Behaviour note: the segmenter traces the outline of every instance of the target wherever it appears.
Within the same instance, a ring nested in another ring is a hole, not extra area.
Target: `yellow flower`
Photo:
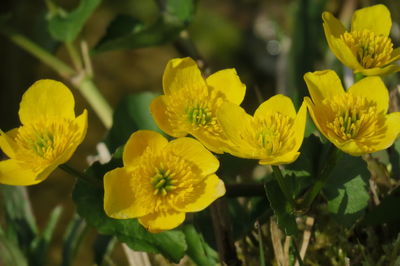
[[[400,71],[400,66],[390,64],[400,58],[400,48],[393,49],[393,44],[389,36],[392,23],[389,10],[383,5],[379,4],[374,6],[360,9],[353,14],[350,33],[348,32],[338,19],[328,12],[323,12],[322,17],[324,22],[323,25],[327,41],[330,48],[337,58],[345,65],[352,69],[357,73],[361,73],[366,76],[377,75],[383,75],[395,72]]]
[[[337,147],[350,155],[357,156],[382,150],[388,147],[393,143],[400,132],[400,113],[398,112],[387,114],[389,102],[389,97],[387,88],[379,77],[367,77],[354,84],[345,92],[339,78],[335,72],[330,70],[312,72],[304,75],[312,100],[308,97],[304,97],[312,118],[321,133]]]
[[[253,159],[258,159],[260,164],[278,165],[290,163],[296,160],[300,153],[298,151],[303,141],[306,118],[306,107],[303,103],[297,115],[291,99],[282,95],[275,95],[260,105],[255,112],[253,117],[249,115],[240,107],[231,103],[224,103],[220,108],[217,114],[220,123],[225,133],[233,144],[228,152],[238,157]]]
[[[138,218],[139,222],[150,232],[158,232],[175,228],[184,221],[186,212],[196,212],[205,208],[225,193],[224,183],[214,174],[219,166],[218,160],[202,145],[197,141],[191,138],[179,138],[170,142],[160,134],[152,131],[142,130],[133,133],[125,146],[123,156],[124,168],[117,168],[107,173],[104,177],[104,208],[107,215],[117,219]]]
[[[39,80],[32,85],[24,94],[20,104],[19,115],[22,126],[11,130],[6,133],[0,130],[0,147],[10,159],[0,161],[0,183],[12,185],[31,185],[36,184],[44,180],[57,166],[66,162],[72,155],[78,146],[83,140],[86,134],[87,124],[87,111],[85,110],[79,117],[75,117],[74,108],[74,99],[72,94],[64,84],[53,80]]]
[[[224,148],[227,144],[227,140],[216,118],[216,111],[223,102],[230,101],[239,105],[243,100],[245,93],[245,85],[241,83],[235,69],[227,69],[219,71],[204,79],[194,60],[190,58],[171,59],[166,67],[163,77],[163,83],[164,95],[157,97],[151,104],[151,111],[159,127],[168,134],[174,137],[183,137],[190,133],[204,144],[210,150],[217,153],[224,153]]]

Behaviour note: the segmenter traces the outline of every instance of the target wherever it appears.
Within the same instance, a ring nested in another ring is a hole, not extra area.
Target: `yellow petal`
[[[252,124],[253,118],[244,111],[244,109],[233,103],[225,102],[220,107],[217,112],[217,117],[220,124],[224,132],[229,140],[236,146],[235,149],[238,153],[234,153],[234,149],[228,152],[238,157],[247,158],[255,153],[254,149],[249,142],[249,137],[253,129],[253,125]]]
[[[198,141],[191,138],[180,138],[170,142],[165,148],[166,153],[174,154],[190,162],[199,167],[202,172],[201,175],[204,177],[217,171],[219,167],[219,162],[214,155],[210,152]]]
[[[400,47],[399,47],[397,48],[396,48],[392,51],[391,55],[391,59],[386,63],[389,64],[400,59]]]
[[[325,127],[323,127],[319,120],[319,116],[317,115],[323,115],[318,110],[315,105],[311,100],[309,97],[305,97],[304,100],[304,102],[306,105],[310,115],[315,125],[322,134],[326,136],[327,135],[325,129]]]
[[[280,113],[291,118],[295,118],[296,116],[296,112],[292,101],[289,97],[279,94],[270,98],[266,101],[261,104],[256,110],[254,116],[254,118],[261,119],[263,119],[271,114],[276,113]]]
[[[360,9],[355,11],[353,15],[352,20],[351,31],[361,31],[365,29],[372,31],[377,34],[388,36],[392,25],[392,22],[390,12],[386,6],[380,4]]]
[[[268,158],[263,159],[259,161],[259,164],[264,165],[275,165],[288,164],[293,162],[297,159],[300,154],[300,152],[291,152],[280,156],[275,156]]]
[[[323,22],[325,27],[328,29],[330,34],[337,38],[341,36],[346,30],[342,23],[335,17],[329,12],[323,12],[322,15]]]
[[[309,72],[304,75],[304,78],[308,88],[309,93],[314,103],[322,102],[325,98],[329,98],[338,95],[344,94],[344,90],[340,80],[336,73],[331,70],[322,70],[324,71]]]
[[[185,218],[185,213],[178,212],[172,209],[164,210],[159,212],[155,212],[139,218],[139,223],[143,225],[149,232],[156,233],[175,228],[183,222]]]
[[[215,90],[222,92],[226,97],[231,102],[239,105],[243,100],[245,95],[246,89],[246,85],[241,82],[239,77],[237,74],[236,70],[232,68],[233,69],[225,69],[217,72],[209,76],[206,80],[207,84]]]
[[[377,102],[377,108],[378,112],[381,111],[386,114],[389,104],[389,94],[387,89],[385,85],[380,77],[375,76],[373,77],[367,77],[361,80],[354,84],[349,88],[348,93],[352,94],[352,95],[364,97],[373,102]]]
[[[166,113],[167,109],[165,101],[166,100],[166,96],[162,95],[157,97],[151,102],[150,108],[152,115],[159,128],[166,133],[171,136],[176,137],[183,137],[187,135],[186,131],[182,131],[178,128],[172,128],[170,123],[169,121],[170,119]]]
[[[201,128],[197,130],[191,131],[190,134],[196,138],[198,140],[208,149],[213,152],[218,154],[222,154],[226,151],[227,145],[227,141],[220,136],[217,136],[213,135]]]
[[[357,72],[361,73],[366,76],[382,76],[397,72],[399,72],[400,70],[400,66],[396,65],[388,65],[388,66],[381,68],[362,69],[354,72],[359,73]]]
[[[187,57],[185,58],[178,58],[170,60],[167,65],[163,75],[163,85],[164,93],[167,95],[175,91],[175,92],[183,88],[191,88],[191,87],[207,89],[206,84],[196,63],[193,59]]]
[[[19,116],[22,124],[26,124],[41,118],[44,117],[60,117],[73,120],[75,118],[74,107],[75,102],[72,94],[68,88],[63,83],[53,80],[39,80],[32,85],[24,94],[20,103]]]
[[[82,114],[75,119],[75,123],[76,123],[79,129],[78,137],[74,142],[70,144],[68,149],[64,150],[62,153],[58,154],[58,156],[48,167],[47,172],[49,172],[47,175],[49,174],[56,168],[60,165],[67,162],[72,156],[76,150],[77,148],[82,142],[86,135],[88,123],[87,120],[87,110],[85,109]],[[51,170],[51,167],[53,167],[53,170]]]
[[[146,130],[140,130],[135,132],[131,135],[124,148],[123,157],[124,166],[129,167],[134,167],[139,161],[140,157],[147,148],[152,150],[156,152],[161,150],[168,144],[168,140],[159,133],[154,131]]]
[[[356,141],[352,140],[350,140],[344,143],[332,142],[336,147],[344,152],[349,154],[353,156],[359,156],[368,153],[368,152],[358,145]]]
[[[322,16],[324,22],[323,26],[326,38],[329,46],[331,50],[338,59],[340,61],[347,66],[353,69],[362,69],[362,67],[357,60],[357,59],[351,50],[342,39],[341,36],[346,31],[344,27],[339,20],[335,18],[332,14],[328,12],[324,12]]]
[[[84,109],[83,113],[76,118],[75,121],[79,129],[79,137],[77,141],[77,143],[78,145],[83,142],[87,132],[88,122],[88,114],[86,109]]]
[[[337,58],[340,61],[345,65],[355,71],[358,71],[363,69],[362,65],[359,62],[357,58],[352,51],[347,45],[341,38],[333,38],[328,41],[328,44],[331,50]]]
[[[49,165],[41,172],[37,175],[36,179],[39,183],[40,182],[49,177],[49,175],[61,164],[53,164]]]
[[[5,154],[10,158],[14,158],[15,157],[15,153],[18,148],[17,144],[15,143],[14,139],[18,131],[18,128],[16,128],[4,133],[0,128],[0,147]]]
[[[145,193],[141,194],[142,200],[137,200],[137,195],[131,185],[131,174],[124,168],[118,168],[106,173],[104,177],[104,209],[107,215],[113,218],[120,219],[134,218],[146,215],[151,211],[147,206],[147,204],[143,204],[143,197],[147,198]]]
[[[307,117],[307,106],[304,100],[298,112],[294,122],[292,130],[294,131],[295,143],[295,144],[292,150],[297,152],[300,148],[303,142],[305,129]]]
[[[197,212],[203,210],[218,198],[224,195],[226,191],[225,189],[224,182],[215,175],[210,175],[200,183],[196,184],[196,187],[191,191],[185,195],[181,202],[177,202],[175,207],[180,211],[185,212]]]
[[[372,152],[383,150],[391,146],[398,136],[399,136],[400,132],[400,112],[394,112],[387,115],[386,118],[385,126],[386,128],[385,132],[382,136],[382,138],[380,138],[378,143],[374,145],[374,149]]]
[[[16,160],[12,159],[0,161],[0,183],[10,185],[18,185],[22,186],[33,185],[39,183],[44,179],[37,179],[38,173],[33,172],[33,171]]]

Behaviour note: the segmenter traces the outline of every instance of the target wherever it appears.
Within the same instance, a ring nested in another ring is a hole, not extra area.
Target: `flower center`
[[[369,68],[380,67],[387,65],[390,61],[393,48],[393,44],[390,38],[382,35],[378,35],[371,31],[365,29],[360,31],[345,32],[341,37],[357,58],[358,62],[365,68]]]
[[[24,158],[24,161],[32,164],[33,165],[40,165],[40,161],[45,161],[49,162],[54,160],[70,147],[71,147],[78,137],[79,133],[79,129],[73,120],[60,119],[56,121],[40,120],[33,123],[21,126],[18,130],[18,133],[15,140],[19,147],[19,151],[21,158]]]
[[[191,108],[188,108],[187,112],[187,116],[190,123],[195,126],[204,126],[211,122],[212,118],[211,116],[212,116],[211,112],[207,107],[203,107],[199,105],[196,106]]]
[[[286,145],[290,146],[292,142],[289,142],[291,130],[293,123],[293,119],[287,116],[280,113],[275,113],[268,116],[261,120],[257,120],[256,123],[257,123],[256,127],[260,129],[256,135],[257,143],[265,150],[268,155],[280,153]]]
[[[177,174],[171,172],[170,170],[165,170],[161,168],[156,168],[156,172],[154,176],[151,178],[151,182],[155,190],[154,195],[160,194],[164,196],[170,191],[175,189],[176,179],[172,178]]]
[[[379,115],[377,111],[376,104],[375,102],[370,101],[364,97],[351,95],[352,94],[344,94],[346,95],[336,96],[332,98],[325,99],[323,103],[334,113],[333,118],[327,123],[327,127],[333,131],[336,136],[345,141],[350,139],[354,139],[360,137],[364,137],[373,136],[376,131]]]

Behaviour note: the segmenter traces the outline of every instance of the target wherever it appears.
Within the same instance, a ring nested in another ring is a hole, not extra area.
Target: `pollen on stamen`
[[[376,108],[376,103],[369,101],[365,98],[360,96],[354,96],[350,94],[341,96],[337,96],[330,99],[326,99],[324,103],[334,115],[333,120],[327,122],[327,126],[337,137],[343,141],[354,139],[358,139],[374,133],[379,119],[379,115]]]
[[[21,126],[18,130],[18,133],[15,140],[20,148],[19,152],[21,157],[25,158],[25,162],[36,165],[39,169],[42,161],[44,163],[53,161],[72,145],[77,140],[79,133],[78,127],[73,120],[59,119],[61,120],[54,121],[40,120],[33,123]]]
[[[279,113],[275,113],[267,117],[262,120],[257,121],[259,130],[256,135],[257,141],[261,147],[263,147],[268,155],[277,154],[283,151],[284,145],[290,146],[291,142],[288,141],[290,138],[291,127],[293,126],[293,119],[287,116],[283,115]]]
[[[160,194],[163,196],[167,195],[167,193],[175,189],[176,179],[175,181],[173,177],[177,174],[168,169],[166,171],[165,168],[156,168],[155,171],[155,175],[151,178],[151,182],[155,190],[154,191],[154,195],[156,195]]]
[[[341,37],[357,58],[358,62],[365,68],[383,67],[389,63],[392,56],[391,55],[393,51],[393,44],[390,38],[382,35],[378,35],[371,31],[365,29],[360,31],[345,32]]]

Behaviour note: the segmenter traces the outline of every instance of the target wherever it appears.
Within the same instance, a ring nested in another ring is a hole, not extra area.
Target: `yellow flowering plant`
[[[72,94],[66,86],[60,82],[52,80],[39,80],[32,85],[24,94],[20,104],[19,115],[22,126],[11,130],[5,133],[0,130],[0,146],[3,151],[10,159],[0,161],[0,183],[12,185],[32,185],[41,182],[45,179],[60,165],[68,161],[75,151],[77,147],[83,140],[86,134],[87,126],[87,112],[85,109],[80,116],[75,117],[74,106],[74,99]]]
[[[324,31],[329,46],[331,50],[340,61],[355,72],[360,73],[366,76],[377,75],[383,75],[400,71],[400,66],[392,63],[400,59],[400,48],[393,49],[393,43],[389,36],[392,23],[390,12],[385,5],[380,4],[356,10],[353,14],[351,24],[351,30],[347,31],[340,21],[329,12],[322,13]]]
[[[308,87],[311,97],[306,97],[305,100],[311,116],[315,124],[321,133],[338,148],[351,155],[356,156],[374,152],[385,149],[392,145],[400,132],[400,112],[395,112],[387,114],[389,103],[389,96],[387,88],[379,77],[367,77],[356,83],[351,86],[348,91],[344,91],[339,78],[335,72],[331,70],[326,70],[305,74],[304,78]]]
[[[100,233],[94,241],[95,260],[86,264],[120,264],[120,252],[111,254],[115,241],[120,241],[130,263],[164,265],[180,262],[203,266],[218,265],[346,265],[351,264],[396,265],[400,258],[396,252],[400,246],[399,212],[400,142],[399,77],[394,75],[384,80],[377,76],[399,71],[400,48],[393,48],[399,39],[398,18],[393,16],[392,40],[389,36],[392,20],[389,10],[382,4],[355,10],[349,31],[330,12],[324,12],[328,1],[298,1],[290,12],[289,27],[279,27],[285,1],[273,4],[277,16],[273,23],[265,19],[245,19],[245,23],[226,23],[230,16],[225,16],[223,26],[205,38],[207,46],[196,48],[194,40],[199,40],[214,30],[213,25],[191,40],[198,30],[185,30],[196,9],[194,0],[178,1],[174,0],[156,1],[159,10],[151,25],[123,14],[112,21],[100,42],[89,48],[84,40],[76,39],[90,14],[100,4],[100,0],[81,0],[78,8],[69,13],[49,0],[48,31],[69,56],[70,62],[65,62],[7,25],[7,18],[0,18],[0,32],[17,45],[44,62],[79,92],[97,115],[102,126],[93,125],[91,138],[75,157],[88,165],[82,172],[66,164],[85,137],[88,125],[86,110],[75,116],[75,101],[71,92],[63,83],[53,80],[38,80],[23,94],[19,109],[20,126],[6,132],[0,131],[0,206],[0,265],[53,265],[61,262],[45,262],[51,235],[62,212],[60,206],[54,209],[41,232],[36,223],[24,186],[43,182],[57,167],[76,177],[71,193],[76,211],[66,230],[61,265],[72,265],[76,251],[89,230]],[[143,69],[139,59],[126,74],[112,53],[92,63],[107,61],[115,73],[96,78],[93,68],[106,73],[103,67],[92,67],[91,56],[114,49],[133,49],[157,45],[161,47],[127,54],[147,61]],[[337,73],[331,70],[307,72],[326,63],[328,57],[318,57],[327,50],[321,44],[321,25],[329,46],[340,62],[352,69],[358,81],[345,89]],[[219,9],[198,18],[198,25],[218,24],[214,17],[221,8],[247,18],[264,14],[263,9],[245,8],[240,1],[207,1],[200,9],[206,10],[208,5],[217,5]],[[49,195],[60,194],[56,185],[64,189],[69,184],[54,177],[54,181],[31,189],[35,197],[44,190],[45,199],[34,199],[35,209],[41,209],[43,202],[57,202]],[[123,100],[113,108],[96,87],[97,80],[112,87],[113,101],[119,97]],[[118,90],[121,84],[107,78],[121,76],[135,79],[130,89],[140,91],[127,95]],[[106,136],[96,146],[97,154],[88,156],[86,147],[101,137]],[[208,66],[222,66],[228,62],[239,65],[212,73]],[[340,2],[341,17],[348,15],[353,5]],[[210,61],[206,62],[199,52],[204,50]],[[12,104],[11,94],[1,99]],[[2,117],[10,115],[6,106]],[[161,96],[153,90],[162,89]],[[222,49],[213,46],[215,40]],[[145,86],[153,91],[141,91]],[[321,13],[324,23],[318,22]],[[261,0],[253,3],[261,7]],[[244,110],[255,110],[251,115]],[[243,33],[241,27],[249,27]],[[394,2],[389,6],[400,6]]]
[[[260,164],[277,165],[290,163],[296,160],[299,155],[299,150],[303,140],[306,120],[306,107],[303,103],[297,115],[293,104],[289,97],[279,94],[272,97],[260,105],[255,112],[253,117],[246,113],[243,108],[231,103],[224,103],[219,109],[217,113],[218,120],[224,132],[228,137],[232,144],[227,151],[232,154],[241,158],[258,159]]]
[[[158,132],[142,130],[132,134],[125,146],[123,156],[124,167],[112,170],[104,175],[104,209],[108,216],[118,219],[137,218],[142,225],[150,232],[159,232],[175,228],[183,222],[187,212],[197,212],[205,208],[218,198],[225,194],[224,182],[215,174],[219,166],[218,160],[199,142],[190,138],[181,138],[169,141]]]
[[[205,145],[207,148],[216,153],[223,153],[224,149],[229,143],[226,138],[216,117],[216,112],[221,104],[228,101],[238,105],[242,102],[245,94],[246,87],[240,80],[235,69],[226,69],[217,72],[204,79],[195,61],[190,58],[177,58],[169,61],[165,69],[163,77],[163,86],[164,94],[154,99],[151,105],[151,111],[158,126],[169,135],[175,137],[185,137],[188,133],[192,135]]]

